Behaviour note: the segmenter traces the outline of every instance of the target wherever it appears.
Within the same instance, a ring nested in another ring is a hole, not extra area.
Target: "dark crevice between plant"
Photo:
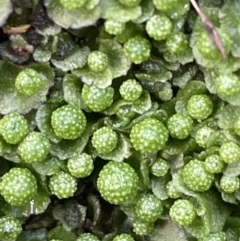
[[[5,32],[4,34],[3,28],[0,28],[0,43],[2,43],[8,40],[9,38],[9,37]]]

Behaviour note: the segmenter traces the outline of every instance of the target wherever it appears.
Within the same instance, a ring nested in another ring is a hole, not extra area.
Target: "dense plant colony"
[[[238,241],[240,237],[240,82],[240,0],[198,0],[199,8],[210,20],[203,23],[189,0],[0,0],[0,7],[0,228],[0,241],[153,241],[157,240],[202,241]],[[206,24],[215,26],[206,31]]]

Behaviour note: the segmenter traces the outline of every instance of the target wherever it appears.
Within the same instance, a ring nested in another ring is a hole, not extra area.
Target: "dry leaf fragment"
[[[9,27],[3,28],[4,33],[9,34],[19,34],[24,33],[32,26],[29,24],[25,24],[27,25],[22,25],[15,27]]]

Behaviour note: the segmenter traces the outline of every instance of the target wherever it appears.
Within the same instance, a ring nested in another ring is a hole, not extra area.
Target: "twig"
[[[215,27],[214,26],[204,13],[202,11],[198,5],[195,0],[190,0],[193,6],[197,12],[200,17],[203,24],[211,40],[216,48],[217,48],[224,58],[226,58],[226,53],[221,40],[217,32]]]
[[[19,34],[24,33],[32,26],[29,24],[25,24],[27,25],[23,25],[16,27],[5,28],[3,29],[4,33],[11,34]]]

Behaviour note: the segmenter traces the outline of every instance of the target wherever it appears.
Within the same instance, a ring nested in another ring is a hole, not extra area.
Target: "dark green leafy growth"
[[[136,72],[135,76],[139,79],[143,87],[151,92],[155,92],[160,91],[164,88],[164,84],[169,82],[166,81],[169,80],[173,77],[171,72],[163,69],[162,68],[160,65],[150,61],[149,61],[142,63],[142,68],[140,71]],[[151,69],[149,69],[149,66],[151,66]]]
[[[99,50],[106,54],[108,57],[108,67],[111,71],[112,77],[115,78],[126,75],[131,66],[131,64],[129,60],[125,56],[123,47],[116,41],[108,39],[100,39],[99,44]]]
[[[144,113],[140,116],[136,118],[136,120],[131,124],[135,124],[148,117],[151,117],[156,119],[162,122],[162,123],[166,123],[167,119],[169,113],[167,113],[167,110],[163,108],[164,109],[157,109],[158,107],[158,105],[154,107],[154,105],[151,107],[153,108],[148,111]]]
[[[142,121],[134,125],[131,130],[130,137],[131,142],[136,150],[139,151],[144,154],[149,154],[154,153],[162,149],[165,145],[168,139],[168,132],[163,123],[153,118],[147,118]]]
[[[55,206],[52,211],[54,218],[59,221],[66,231],[72,231],[75,229],[79,228],[79,223],[83,222],[85,220],[86,216],[86,207],[80,205],[75,201],[77,200],[69,199],[67,200],[65,200],[60,204],[55,205]]]
[[[145,112],[149,111],[152,106],[151,95],[150,97],[149,91],[148,93],[145,89],[142,94],[137,100],[132,103],[132,111],[133,111],[140,114],[147,113]]]
[[[205,82],[208,89],[210,93],[214,94],[218,94],[218,95],[221,99],[234,106],[239,106],[239,100],[240,96],[238,83],[236,80],[239,78],[234,74],[230,72],[236,71],[239,67],[235,67],[233,63],[231,63],[232,69],[227,68],[228,67],[221,67],[221,69],[227,69],[227,71],[223,72],[220,71],[215,69],[216,70],[210,69],[211,70],[204,69],[205,78]],[[222,80],[225,79],[224,81]]]
[[[169,15],[173,18],[175,18],[186,13],[189,9],[190,5],[189,1],[185,0],[183,0],[180,2],[176,0],[153,0],[153,2],[156,8],[157,9],[163,12],[164,12]]]
[[[64,0],[60,0],[60,3],[65,7],[71,10],[73,10],[81,7],[84,6],[87,1],[88,0],[72,0],[68,1]]]
[[[225,105],[225,106],[218,115],[218,118],[217,123],[219,127],[220,128],[224,130],[225,129],[230,129],[234,127],[234,124],[237,119],[238,119],[239,115],[240,108],[238,107],[233,106],[228,104],[229,105]]]
[[[173,80],[173,84],[176,86],[179,86],[180,88],[184,88],[189,81],[193,79],[196,74],[198,70],[198,67],[195,65],[188,67],[187,69],[183,68],[183,73],[179,72],[179,75],[175,76]]]
[[[154,226],[154,229],[148,236],[150,240],[151,241],[158,240],[160,236],[162,239],[169,240],[187,241],[188,239],[188,235],[184,229],[184,228],[176,224],[169,219],[165,220],[157,220]]]
[[[142,13],[141,12],[141,16],[138,17],[138,18],[134,20],[135,23],[139,23],[140,24],[146,22],[154,13],[154,5],[153,5],[152,1],[145,0],[141,0],[140,4]],[[142,25],[137,25],[140,26]]]
[[[49,195],[49,193],[45,193],[41,191],[38,191],[31,199],[30,201],[26,203],[19,206],[15,206],[8,204],[8,203],[3,206],[6,215],[9,215],[21,218],[32,215],[38,215],[43,213],[49,205],[51,201]]]
[[[136,218],[144,222],[151,223],[155,222],[160,216],[161,215],[163,211],[163,207],[162,203],[158,198],[151,194],[147,194],[138,200],[135,206],[135,212]]]
[[[9,114],[4,116],[0,121],[0,132],[6,142],[10,144],[16,144],[20,142],[27,134],[29,131],[29,129],[27,121],[24,117],[16,112]]]
[[[10,44],[13,49],[22,48],[25,50],[26,54],[24,54],[23,59],[19,58],[19,61],[18,58],[19,54],[15,53],[14,55],[14,52],[12,57],[11,55],[11,49],[8,53],[8,51],[6,51],[6,57],[8,57],[11,61],[15,62],[16,61],[18,63],[22,63],[29,59],[30,55],[33,51],[34,50],[34,46],[33,45],[28,43],[24,37],[24,36],[18,33],[10,35],[9,40],[10,40]],[[3,55],[4,57],[4,52]],[[15,54],[15,58],[14,56]]]
[[[100,5],[102,13],[101,12],[101,17],[105,19],[109,19],[117,21],[119,21],[120,18],[121,20],[121,22],[127,22],[131,20],[134,20],[141,16],[141,7],[139,6],[125,6],[122,4],[117,0],[102,0],[100,3]],[[140,0],[134,0],[128,1],[120,0],[122,1],[130,3],[135,2]]]
[[[13,65],[7,62],[1,62],[0,65],[1,72],[0,77],[1,81],[0,82],[0,90],[1,88],[0,97],[0,109],[2,114],[7,114],[13,112],[24,113],[28,112],[33,108],[37,108],[42,102],[46,100],[46,96],[49,89],[53,84],[54,73],[48,64],[43,64],[35,63],[29,66],[30,68],[37,72],[41,78],[41,87],[38,92],[30,96],[22,95],[15,87],[15,80],[18,74],[24,69]]]
[[[227,176],[231,176],[234,177],[239,176],[240,170],[240,163],[239,161],[231,164],[229,164],[227,165],[225,169],[224,167],[223,174]]]
[[[159,99],[163,101],[167,101],[171,99],[173,96],[173,91],[170,83],[168,82],[164,83],[164,84],[161,90],[156,93],[158,94],[156,94]]]
[[[175,63],[176,62],[181,64],[184,65],[188,63],[189,63],[193,62],[194,58],[192,54],[191,48],[190,47],[186,47],[188,48],[184,51],[176,54],[169,51],[164,52],[164,59],[169,62],[171,63]]]
[[[205,149],[199,153],[198,153],[195,155],[193,155],[197,158],[196,159],[202,160],[200,161],[204,161],[206,160],[208,156],[213,156],[217,155],[218,157],[219,153],[219,147],[217,146],[212,146],[210,147],[206,149]],[[214,163],[216,162],[213,162],[214,166],[215,165]]]
[[[187,226],[193,222],[197,215],[196,215],[194,206],[193,205],[190,201],[182,199],[176,200],[170,209],[169,214],[171,218],[175,223],[183,226]]]
[[[235,120],[234,125],[234,131],[239,137],[240,135],[240,117],[239,117]]]
[[[128,39],[132,38],[136,36],[141,35],[142,31],[143,31],[143,27],[140,25],[132,22],[128,22],[127,21],[126,26],[122,33],[115,36],[115,40],[116,40],[120,43],[124,43],[128,41]],[[147,0],[148,3],[152,3],[150,2]]]
[[[47,239],[45,240],[50,239],[48,240],[55,239],[65,240],[67,239],[69,241],[76,241],[77,237],[77,236],[74,232],[68,231],[62,226],[56,226],[56,227],[50,230],[47,234]]]
[[[95,123],[94,124],[90,122],[86,127],[86,128],[82,136],[74,140],[62,140],[61,142],[57,143],[53,143],[52,146],[51,150],[51,154],[57,157],[61,160],[65,160],[72,157],[74,154],[82,152],[86,146],[89,139],[92,135],[94,131],[98,129],[100,126],[101,121],[99,121]]]
[[[50,151],[51,145],[49,141],[45,135],[43,133],[39,132],[30,132],[23,140],[19,145],[18,148],[18,153],[25,162],[29,163],[40,162],[44,160],[47,156]]]
[[[0,153],[3,154],[4,152],[4,151],[5,147],[4,149],[5,145],[3,144],[5,144],[2,138],[0,138]],[[8,147],[10,146],[6,145],[8,149]]]
[[[20,233],[21,233],[22,229],[21,223],[17,218],[10,216],[4,216],[0,218],[0,238],[7,241],[16,240]]]
[[[228,33],[232,40],[232,43],[231,54],[236,57],[240,57],[240,50],[239,46],[236,41],[239,39],[240,35],[239,26],[240,22],[239,21],[238,14],[240,7],[240,5],[238,1],[236,0],[230,2],[226,2],[223,6],[220,11],[219,17],[220,19],[219,20],[221,24],[221,27]]]
[[[52,53],[51,50],[51,45],[46,43],[52,43],[53,38],[52,40],[51,36],[54,36],[60,33],[61,31],[61,27],[53,22],[49,21],[49,19],[47,19],[48,22],[46,27],[39,29],[41,28],[36,29],[37,33],[38,33],[41,35],[45,36],[44,40],[42,40],[42,42],[36,47],[34,52],[33,55],[34,57],[35,52],[37,52],[37,53],[34,58],[35,60],[35,57],[40,58],[39,61],[39,62],[43,62],[48,61],[44,58],[50,59]],[[37,49],[38,49],[37,51],[36,50]],[[39,46],[39,49],[38,48]]]
[[[78,107],[70,105],[65,105],[53,111],[51,118],[51,124],[56,135],[61,138],[71,140],[73,140],[81,136],[84,131],[86,127],[86,118],[83,112]]]
[[[47,230],[44,228],[41,228],[37,229],[32,229],[27,231],[23,231],[19,236],[17,240],[20,241],[27,241],[25,240],[32,241],[41,241],[45,240],[46,241],[47,239]]]
[[[132,119],[136,114],[132,109],[131,102],[127,101],[123,99],[120,98],[116,100],[115,101],[111,106],[111,107],[105,110],[104,113],[111,116],[116,114],[117,115],[121,118],[123,117],[130,118]]]
[[[104,89],[110,86],[111,86],[113,78],[110,68],[106,68],[106,69],[100,72],[97,72],[92,70],[87,66],[84,67],[80,69],[76,69],[73,73],[80,77],[82,82],[86,84],[87,85],[94,85],[99,88],[102,89]]]
[[[128,7],[134,7],[138,5],[140,5],[138,4],[142,1],[140,0],[119,0],[120,3]]]
[[[69,75],[65,75],[63,81],[63,87],[64,99],[68,104],[72,105],[77,106],[82,109],[86,109],[86,107],[82,99],[81,92],[82,86],[83,88],[83,84],[80,79],[80,78],[72,74],[67,74]]]
[[[76,179],[69,174],[62,171],[61,171],[57,173],[50,178],[49,187],[51,191],[51,193],[55,195],[59,198],[61,199],[66,198],[73,196],[75,192],[77,189],[77,183]]]
[[[153,176],[150,181],[151,182],[151,186],[153,194],[160,200],[163,201],[168,199],[169,198],[168,196],[166,187],[169,180],[169,175],[165,175],[161,177],[159,177]]]
[[[100,172],[97,181],[97,186],[99,190],[100,193],[104,199],[113,204],[121,204],[128,201],[130,199],[136,194],[137,190],[138,181],[138,177],[134,169],[128,164],[127,163],[110,161],[108,164],[106,164]],[[121,182],[118,182],[119,178],[121,178]]]
[[[52,113],[56,108],[56,106],[54,104],[48,103],[44,105],[42,105],[40,106],[37,111],[35,118],[37,126],[41,132],[41,133],[45,134],[48,139],[55,143],[59,142],[62,139],[56,135],[51,125],[51,119]]]
[[[66,164],[64,161],[60,160],[56,157],[53,156],[53,157],[49,155],[46,159],[40,162],[38,162],[32,163],[33,168],[41,175],[46,176],[51,176],[59,172],[60,170],[65,169],[66,169]]]
[[[34,51],[33,56],[34,60],[41,63],[47,62],[51,59],[52,55],[52,51],[51,46],[52,39],[46,37],[44,41],[42,41],[42,43],[38,45]],[[56,32],[57,35],[60,32]],[[59,29],[60,31],[60,26]]]
[[[184,140],[179,140],[175,139],[167,142],[165,146],[162,151],[162,157],[167,160],[167,159],[172,158],[173,158],[174,161],[175,159],[179,161],[179,164],[178,162],[176,163],[178,168],[182,166],[184,164],[183,161],[183,154],[187,155],[187,154],[192,152],[193,150],[198,149],[197,145],[195,140],[191,138],[188,138]]]
[[[238,138],[239,137],[235,134],[233,129],[229,130],[224,130],[221,134],[220,132],[219,144],[222,145],[228,142],[233,142],[238,144],[238,145],[240,144]]]
[[[76,48],[76,50],[70,55],[63,60],[59,60],[54,58],[51,58],[51,63],[56,67],[63,71],[67,71],[72,70],[83,67],[87,62],[87,57],[89,53],[89,48],[87,47],[83,47],[81,48]]]
[[[1,15],[0,22],[0,26],[2,27],[5,23],[10,13],[11,15],[12,9],[13,11],[12,2],[9,0],[3,0],[2,2],[1,0],[0,11],[0,17]]]
[[[92,8],[80,7],[82,8],[71,9],[65,8],[60,2],[60,0],[44,0],[44,4],[47,9],[48,15],[55,23],[66,29],[71,28],[75,29],[85,27],[94,24],[100,16],[100,7],[95,5],[94,4]]]
[[[201,239],[201,241],[225,241],[227,240],[226,235],[224,232],[216,232],[218,233],[213,233],[206,236]]]
[[[146,192],[150,184],[151,184],[150,181],[149,174],[150,176],[149,169],[149,160],[144,158],[143,157],[143,156],[138,153],[135,152],[127,161],[135,170],[138,175],[139,179],[139,182],[138,189],[144,192]],[[129,203],[134,203],[136,199],[137,198],[138,200],[141,196],[139,192],[138,194],[135,198],[134,196],[135,200],[133,199],[131,199]]]
[[[101,215],[100,208],[101,210],[100,201],[94,194],[90,194],[87,198],[87,200],[91,209],[93,210],[93,224],[96,224],[99,220]],[[83,209],[84,211],[85,209],[85,214],[86,212],[86,207],[84,210],[84,206]],[[85,217],[87,216],[81,215]],[[83,211],[81,212],[83,213]]]
[[[9,204],[18,206],[23,205],[30,201],[36,193],[37,191],[37,184],[36,179],[33,175],[28,169],[24,168],[20,168],[14,167],[16,168],[13,168],[2,177],[1,188],[0,186],[1,192],[1,194],[4,198]]]
[[[22,160],[18,153],[17,154],[18,145],[13,145],[5,143],[2,139],[0,143],[1,150],[2,148],[1,153],[1,155],[7,160],[15,163],[19,163],[23,161]]]
[[[30,57],[30,53],[27,52],[25,55],[20,56],[13,51],[10,46],[9,42],[6,41],[2,43],[1,42],[0,47],[1,55],[4,57],[8,58],[11,62],[12,61],[16,63],[20,63],[21,64],[27,61]],[[20,44],[20,45],[24,45],[25,48],[26,46],[27,48],[26,44],[27,45],[26,41],[22,41],[24,42]],[[30,49],[33,50],[33,46],[29,45]],[[15,45],[17,46],[14,46],[17,50],[18,46],[18,45]],[[21,37],[21,40],[23,40],[23,37]],[[21,46],[20,47],[20,48],[23,47],[24,46]],[[11,35],[11,36],[15,36],[15,35]],[[17,35],[17,36],[21,36],[19,35]]]

